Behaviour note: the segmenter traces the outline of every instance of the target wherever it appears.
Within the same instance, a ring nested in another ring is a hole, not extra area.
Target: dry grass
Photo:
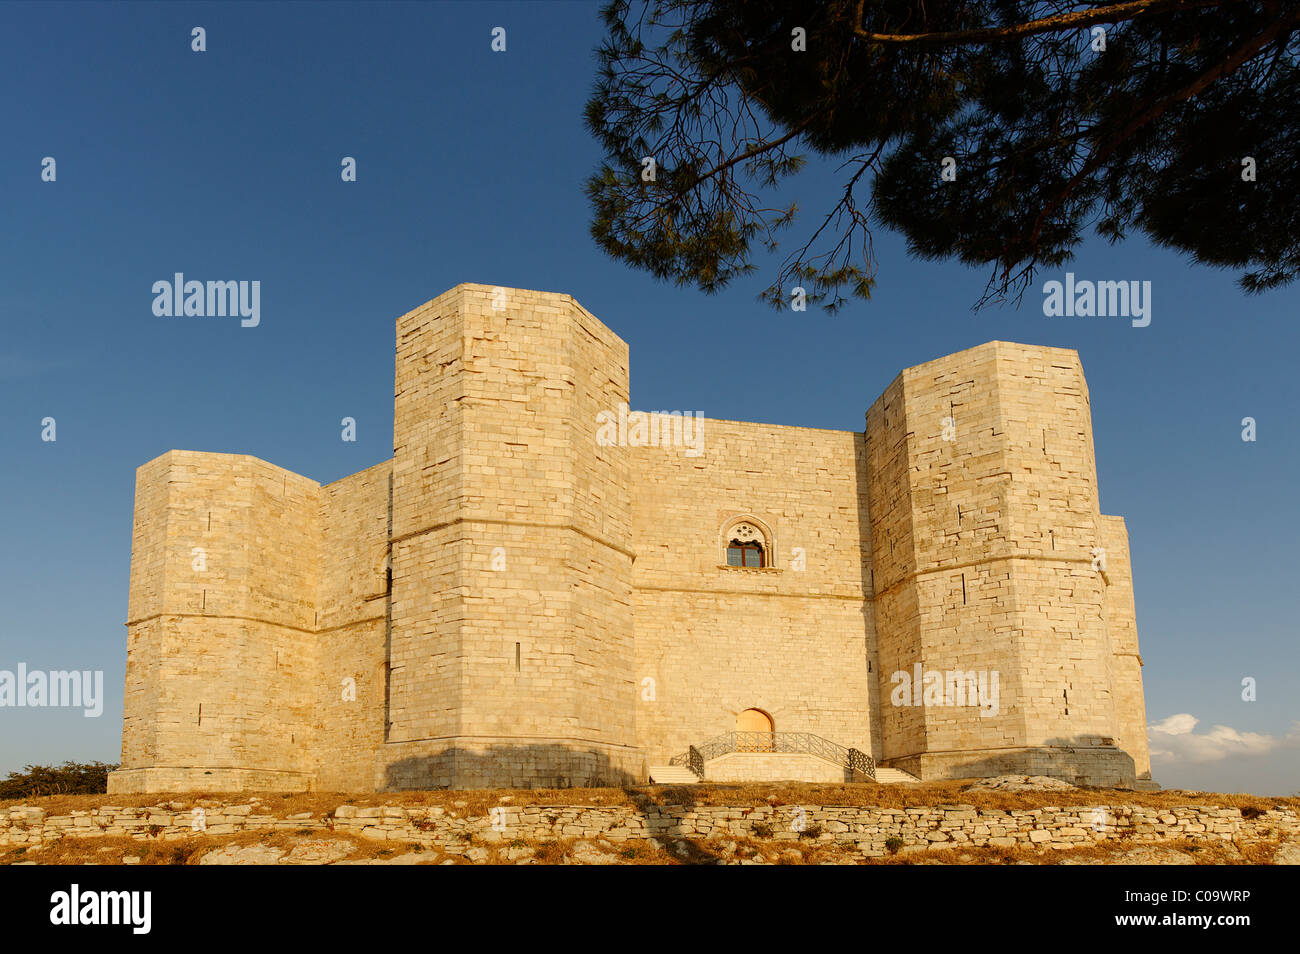
[[[303,843],[342,842],[348,847],[347,860],[382,859],[411,854],[419,855],[421,864],[515,864],[509,856],[511,849],[532,848],[532,863],[547,865],[582,863],[584,859],[622,865],[709,865],[742,860],[784,865],[853,864],[896,865],[982,865],[1111,863],[1116,864],[1151,863],[1149,857],[1129,861],[1125,855],[1135,849],[1154,851],[1196,865],[1270,865],[1280,844],[1278,840],[1250,842],[1183,839],[1139,845],[1123,840],[1069,849],[957,847],[904,852],[877,858],[865,858],[850,847],[809,840],[773,840],[747,837],[675,838],[613,842],[604,839],[514,840],[472,845],[481,851],[474,860],[427,845],[366,839],[339,832],[290,833],[286,831],[191,837],[171,841],[122,837],[67,838],[43,846],[0,848],[0,865],[31,861],[44,865],[119,865],[132,856],[142,865],[194,865],[208,852],[228,846],[263,845],[290,850]]]
[[[921,852],[910,852],[869,859],[863,863],[883,865],[941,864],[948,865],[1002,865],[1028,863],[1038,865],[1051,865],[1089,863],[1107,863],[1130,864],[1143,862],[1124,861],[1123,856],[1135,849],[1149,849],[1154,852],[1167,853],[1179,852],[1188,856],[1188,861],[1196,865],[1270,865],[1281,843],[1278,839],[1263,841],[1226,841],[1219,839],[1172,839],[1155,843],[1136,844],[1125,841],[1111,841],[1068,849],[1053,849],[1019,846],[1010,848],[978,847],[934,849]]]
[[[1061,791],[1016,793],[1010,792],[964,791],[971,780],[957,780],[908,785],[842,784],[805,784],[801,783],[687,786],[675,788],[666,786],[641,789],[642,795],[657,804],[690,804],[704,806],[739,806],[761,804],[791,804],[893,808],[952,806],[958,804],[993,810],[1031,809],[1044,807],[1093,806],[1100,804],[1167,808],[1183,806],[1235,807],[1263,811],[1279,806],[1300,810],[1300,798],[1275,798],[1251,795],[1177,791],[1144,792],[1116,789],[1083,788]]]
[[[438,849],[410,843],[365,839],[346,833],[312,831],[309,835],[281,832],[260,831],[215,836],[199,835],[172,840],[154,838],[142,839],[121,836],[69,837],[37,846],[0,847],[0,864],[11,864],[17,861],[34,861],[43,865],[121,865],[126,857],[137,857],[140,865],[176,865],[197,864],[202,856],[213,850],[227,846],[263,845],[290,850],[305,841],[346,842],[350,848],[347,860],[390,857],[410,852],[428,853],[432,862],[440,861],[445,857]]]
[[[51,815],[103,807],[152,807],[171,803],[178,810],[257,801],[259,812],[279,817],[306,812],[324,816],[343,804],[362,806],[439,806],[469,815],[485,814],[491,807],[503,804],[519,806],[623,806],[644,808],[650,805],[725,806],[781,805],[788,804],[894,808],[929,807],[959,804],[986,809],[1006,810],[1105,804],[1168,808],[1184,806],[1234,807],[1256,811],[1285,806],[1300,811],[1300,798],[1182,791],[1138,792],[1126,790],[1085,788],[1063,791],[1018,793],[965,791],[968,779],[910,785],[763,783],[623,788],[438,791],[419,791],[376,793],[191,793],[168,795],[67,795],[0,801],[0,810],[17,805],[42,807]]]

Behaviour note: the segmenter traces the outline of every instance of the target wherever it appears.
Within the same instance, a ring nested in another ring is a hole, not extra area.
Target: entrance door
[[[773,750],[774,744],[773,733],[774,729],[771,717],[761,710],[750,708],[738,714],[736,726],[737,738],[736,750],[742,752],[768,752]]]

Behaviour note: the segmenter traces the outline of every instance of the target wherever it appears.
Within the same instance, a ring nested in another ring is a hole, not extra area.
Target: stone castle
[[[570,296],[463,284],[397,319],[393,458],[326,486],[250,456],[171,451],[138,468],[132,546],[122,767],[110,776],[109,792],[525,787],[637,783],[683,771],[715,780],[777,778],[839,780],[899,770],[921,779],[1027,773],[1107,785],[1151,785],[1127,534],[1123,518],[1100,514],[1087,386],[1075,351],[995,341],[903,371],[868,408],[862,433],[629,412],[628,346]]]

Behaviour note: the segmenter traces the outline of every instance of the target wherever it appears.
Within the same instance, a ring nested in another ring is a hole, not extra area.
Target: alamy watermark
[[[1067,272],[1064,283],[1054,280],[1046,282],[1043,287],[1044,298],[1043,312],[1046,317],[1131,317],[1132,327],[1146,327],[1151,323],[1152,281],[1105,281],[1075,280],[1073,272]]]
[[[999,711],[999,673],[995,671],[953,671],[923,670],[920,663],[915,663],[912,673],[902,670],[892,673],[891,681],[895,686],[891,693],[891,702],[895,707],[917,706],[980,706],[980,718],[995,717]]]
[[[703,455],[703,415],[699,412],[660,411],[656,412],[629,411],[628,405],[620,404],[617,411],[601,411],[596,415],[597,431],[596,438],[598,446],[661,447],[685,447],[685,457],[698,457]]]
[[[153,314],[159,317],[241,317],[241,327],[256,327],[260,322],[260,281],[186,281],[182,273],[175,273],[172,281],[160,280],[153,283],[152,290],[154,295]]]
[[[152,892],[147,890],[82,890],[78,883],[73,883],[67,891],[56,891],[50,895],[51,908],[49,918],[51,924],[57,926],[127,926],[137,935],[150,934],[151,927]]]
[[[103,671],[55,671],[29,670],[26,663],[19,663],[16,670],[0,670],[0,708],[81,708],[85,718],[99,717],[103,711]]]

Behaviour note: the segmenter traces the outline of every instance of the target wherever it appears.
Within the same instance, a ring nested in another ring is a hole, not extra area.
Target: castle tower
[[[630,493],[625,449],[597,445],[597,414],[628,402],[627,346],[570,296],[464,284],[398,319],[394,440],[389,717],[379,768],[382,787],[569,785],[640,777],[642,766],[635,740],[631,600]]]
[[[1131,782],[1148,768],[1140,694],[1117,705],[1114,679],[1119,672],[1126,690],[1140,683],[1123,523],[1099,513],[1088,392],[1075,351],[993,342],[903,371],[867,413],[868,472],[877,614],[883,761],[924,778],[994,775],[1009,772],[1068,775],[1096,784]],[[970,675],[998,678],[996,706],[927,695],[910,683],[925,673],[964,674],[940,684],[971,686]]]
[[[316,483],[250,456],[171,451],[138,468],[127,629],[127,663],[122,768],[109,777],[109,792],[165,791],[302,790],[311,786],[310,761],[316,662],[314,597],[317,586],[320,488]]]

